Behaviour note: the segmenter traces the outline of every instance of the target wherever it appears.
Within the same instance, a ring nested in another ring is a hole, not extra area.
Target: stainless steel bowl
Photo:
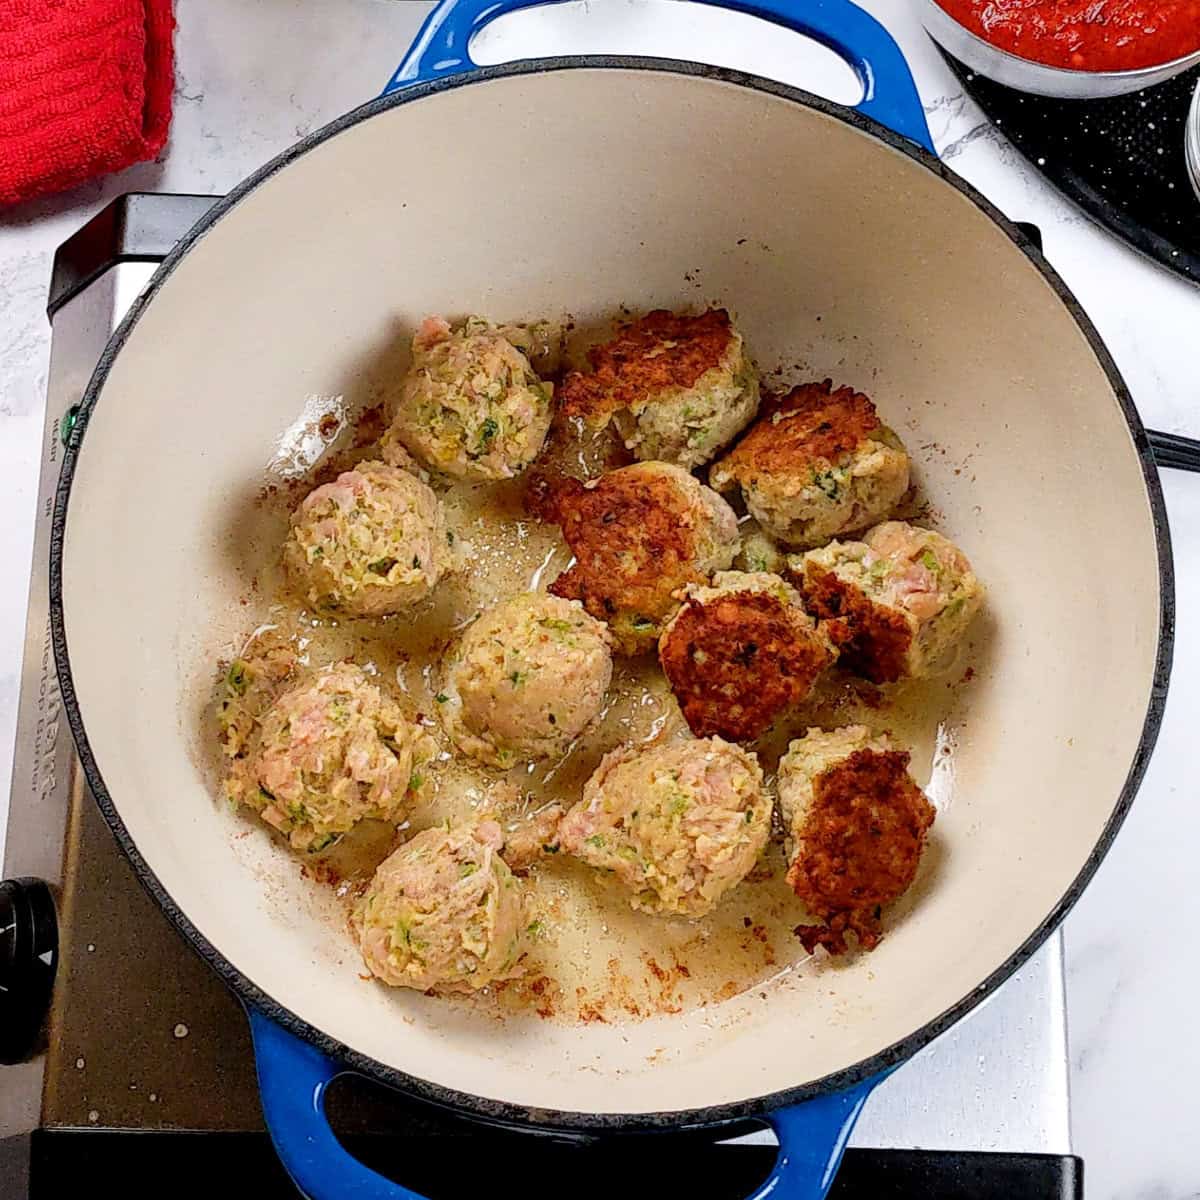
[[[964,26],[932,0],[916,0],[925,29],[934,40],[952,55],[978,73],[1016,90],[1043,96],[1072,99],[1097,99],[1131,93],[1163,82],[1200,63],[1200,49],[1191,54],[1160,65],[1124,71],[1082,71],[1050,66],[1019,57],[996,47]]]
[[[1197,86],[1185,132],[1185,147],[1191,182],[1199,200],[1200,198],[1200,85]]]

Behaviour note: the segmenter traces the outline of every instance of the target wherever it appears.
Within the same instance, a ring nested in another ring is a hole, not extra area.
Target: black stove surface
[[[515,1133],[463,1132],[451,1136],[351,1134],[342,1138],[359,1159],[431,1200],[457,1200],[491,1194],[520,1194],[523,1200],[560,1200],[564,1193],[576,1200],[688,1195],[703,1200],[744,1200],[766,1179],[775,1155],[772,1147],[756,1145],[712,1145],[658,1137],[571,1145]],[[117,1132],[89,1130],[37,1130],[24,1145],[0,1143],[0,1200],[51,1200],[111,1189],[125,1200],[220,1196],[223,1192],[269,1200],[298,1197],[264,1134]],[[839,1200],[1083,1200],[1082,1164],[1078,1159],[1043,1155],[850,1149],[829,1196]]]

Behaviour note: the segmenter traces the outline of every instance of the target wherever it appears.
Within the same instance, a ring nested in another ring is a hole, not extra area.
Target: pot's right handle
[[[1157,463],[1162,468],[1169,468],[1200,473],[1200,441],[1172,434],[1147,429],[1147,437]]]
[[[906,60],[887,30],[874,18],[849,0],[694,0],[763,19],[818,41],[835,52],[856,71],[865,93],[856,110],[932,152],[933,146],[922,104]],[[410,49],[384,90],[384,95],[407,86],[473,70],[476,65],[470,58],[470,40],[489,23],[505,13],[545,4],[548,0],[442,0],[427,18]]]
[[[301,1193],[310,1200],[423,1200],[420,1196],[363,1165],[342,1146],[331,1129],[324,1108],[327,1087],[345,1068],[253,1007],[248,1009],[265,1121],[280,1160]],[[842,1092],[825,1094],[790,1108],[778,1110],[767,1118],[779,1141],[779,1152],[770,1176],[749,1200],[786,1197],[790,1200],[824,1200],[833,1181],[851,1131],[872,1088],[882,1080],[881,1075]]]

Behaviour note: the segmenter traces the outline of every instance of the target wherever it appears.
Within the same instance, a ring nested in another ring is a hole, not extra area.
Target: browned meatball
[[[897,436],[881,424],[871,399],[847,387],[834,389],[831,380],[799,386],[783,397],[765,400],[759,418],[731,452],[712,466],[709,482],[721,493],[739,486],[749,510],[769,536],[789,546],[816,547],[838,536],[860,530],[887,516],[909,487],[909,459]]]
[[[596,427],[614,419],[627,447],[642,461],[667,461],[690,469],[706,462],[731,441],[754,416],[759,400],[759,378],[727,311],[717,308],[692,317],[658,309],[626,325],[612,340],[589,350],[590,372],[572,372],[564,379],[561,395],[563,413]]]
[[[984,599],[984,590],[963,553],[952,543],[933,531],[894,521],[874,527],[858,542],[835,542],[819,550],[789,558],[788,569],[802,588],[807,605],[842,643],[842,663],[880,685],[906,677],[927,677],[953,659],[952,651],[961,644]]]
[[[819,923],[797,927],[796,934],[810,954],[819,945],[836,954],[848,951],[847,934],[853,933],[862,949],[873,949],[880,939],[881,908],[904,893],[915,878],[935,810],[908,772],[909,753],[893,749],[887,737],[875,737],[863,726],[854,726],[827,732],[815,728],[791,744],[778,769],[778,799],[788,833],[790,865],[787,880]]]
[[[564,483],[555,499],[556,518],[577,562],[550,586],[552,594],[581,601],[588,612],[609,625],[620,653],[633,654],[652,649],[679,603],[674,594],[689,583],[706,582],[713,572],[730,566],[738,545],[737,517],[722,499],[680,468],[662,462],[646,462],[609,472],[587,487],[571,479]]]
[[[779,715],[807,699],[819,674],[834,661],[833,647],[802,607],[797,592],[777,576],[764,573],[721,572],[715,576],[712,587],[689,586],[682,608],[665,630],[659,646],[660,661],[692,732],[701,738],[715,734],[732,741],[749,741],[762,735]]]

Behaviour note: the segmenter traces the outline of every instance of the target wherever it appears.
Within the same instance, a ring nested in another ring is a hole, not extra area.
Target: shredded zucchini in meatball
[[[403,383],[391,434],[428,467],[458,478],[474,480],[510,479],[527,468],[540,453],[551,423],[552,384],[538,378],[528,357],[498,328],[474,316],[456,328],[439,318],[427,318],[413,341],[413,363]]]
[[[503,835],[497,822],[485,819],[467,825],[429,829],[410,839],[381,864],[365,894],[356,906],[351,919],[365,963],[372,975],[388,985],[423,990],[470,991],[519,974],[527,943],[525,884],[513,875],[499,853]]]
[[[770,834],[772,803],[764,788],[761,768],[753,755],[716,737],[647,748],[627,748],[608,753],[586,785],[581,801],[566,815],[559,828],[560,846],[592,866],[610,872],[630,893],[631,906],[642,911],[698,917],[708,912],[752,870]]]
[[[434,743],[357,665],[343,662],[309,680],[284,691],[245,729],[245,711],[235,705],[236,718],[225,721],[225,745],[231,760],[225,791],[232,803],[248,806],[286,837],[296,850],[322,850],[365,818],[399,822],[423,785],[422,765],[434,755]],[[236,680],[236,662],[228,680]]]
[[[612,676],[611,638],[605,626],[587,613],[579,603],[544,594],[528,593],[497,604],[468,627],[448,666],[439,698],[439,713],[450,737],[465,754],[502,769],[519,762],[561,755],[599,713]]]
[[[295,512],[284,551],[284,563],[294,587],[314,610],[351,616],[379,616],[405,609],[427,597],[444,573],[462,568],[464,558],[453,547],[439,500],[430,488],[413,474],[382,462],[366,462],[311,491]]]

